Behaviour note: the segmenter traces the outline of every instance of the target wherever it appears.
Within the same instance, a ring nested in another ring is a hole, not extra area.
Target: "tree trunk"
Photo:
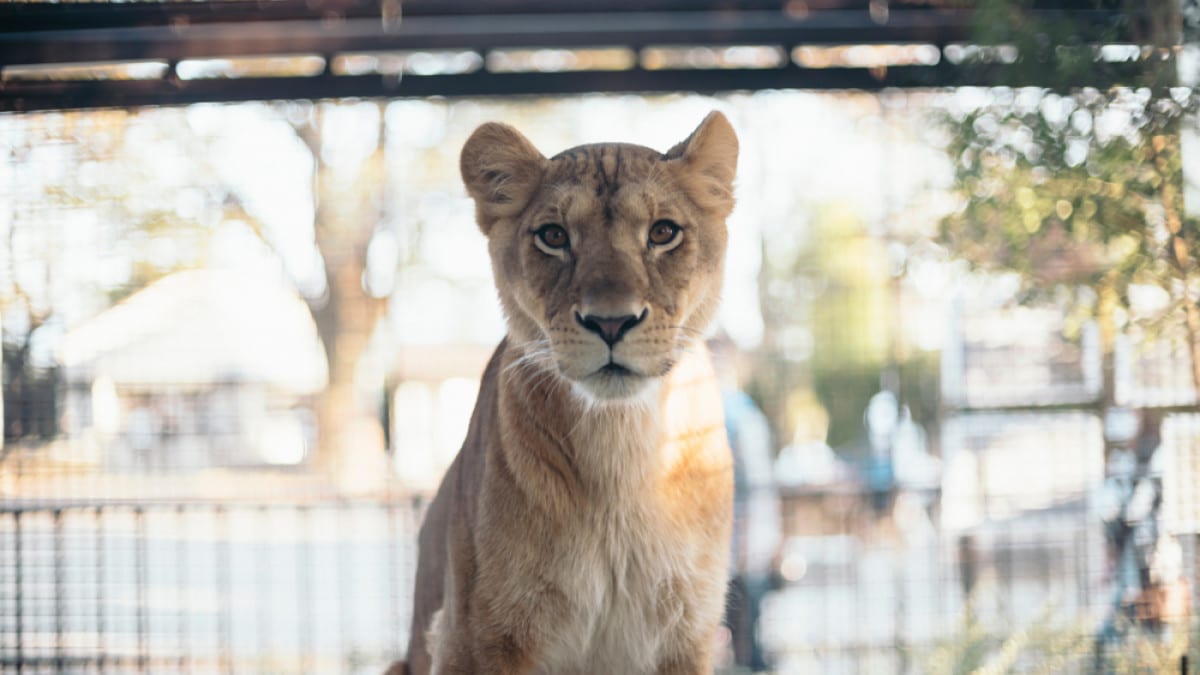
[[[1194,392],[1200,400],[1200,314],[1191,295],[1192,257],[1189,253],[1195,235],[1186,231],[1183,218],[1183,176],[1181,133],[1183,120],[1181,116],[1170,116],[1157,134],[1150,138],[1151,160],[1161,180],[1159,191],[1166,226],[1170,234],[1166,259],[1171,261],[1182,286],[1182,299]],[[1163,58],[1149,60],[1147,67],[1153,75],[1151,81],[1162,87],[1179,86],[1179,77],[1177,55],[1183,39],[1184,26],[1181,0],[1158,0],[1148,3],[1128,3],[1132,7],[1146,10],[1146,22],[1141,42],[1159,48]]]
[[[1175,119],[1168,125],[1165,133],[1152,137],[1150,146],[1153,153],[1153,163],[1161,179],[1159,194],[1162,203],[1165,224],[1170,235],[1168,242],[1167,259],[1171,261],[1182,287],[1182,299],[1194,391],[1200,399],[1200,313],[1191,295],[1192,290],[1190,280],[1194,264],[1190,251],[1192,243],[1190,233],[1184,228],[1182,189],[1183,172],[1181,158],[1180,120]]]
[[[378,461],[384,461],[381,427],[375,407],[361,395],[356,380],[358,365],[366,349],[379,316],[382,303],[363,292],[361,286],[363,266],[360,257],[338,260],[328,260],[329,282],[328,302],[315,312],[319,332],[325,345],[328,369],[328,385],[319,397],[316,406],[318,435],[313,467],[345,489],[355,490],[368,488],[362,481],[371,481],[379,477]],[[365,476],[359,472],[369,469]]]
[[[325,104],[318,104],[313,122],[295,128],[312,153],[315,162],[314,197],[316,201],[314,224],[317,247],[323,257],[327,289],[325,296],[310,302],[310,309],[324,347],[328,370],[328,385],[316,400],[317,444],[312,467],[343,491],[363,491],[379,487],[379,480],[386,476],[382,426],[370,392],[365,397],[356,383],[357,369],[386,303],[366,293],[363,283],[367,247],[382,216],[380,193],[384,171],[382,123],[381,115],[379,140],[370,156],[352,169],[334,169],[322,160],[320,132]]]
[[[1190,298],[1185,298],[1184,303],[1185,320],[1194,390],[1198,400],[1200,398],[1200,310]]]
[[[1101,282],[1098,288],[1098,298],[1096,316],[1099,332],[1102,363],[1101,406],[1105,410],[1114,406],[1116,402],[1115,359],[1116,326],[1115,315],[1119,302],[1119,296],[1115,285],[1117,282],[1115,274],[1110,272]],[[1106,447],[1106,458],[1110,449]]]

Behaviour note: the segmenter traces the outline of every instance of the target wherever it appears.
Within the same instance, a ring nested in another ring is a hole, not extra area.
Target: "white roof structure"
[[[327,365],[315,325],[303,300],[288,286],[266,278],[231,271],[197,270],[174,273],[148,286],[116,306],[67,332],[58,353],[69,380],[90,380],[103,376],[125,385],[185,385],[232,381],[265,382],[298,394],[312,393],[323,388],[327,380]]]

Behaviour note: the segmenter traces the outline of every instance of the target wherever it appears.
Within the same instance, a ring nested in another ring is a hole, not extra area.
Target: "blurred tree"
[[[8,204],[0,218],[5,251],[0,277],[0,312],[3,316],[4,435],[8,440],[31,437],[48,438],[57,433],[57,370],[53,359],[54,338],[70,323],[93,315],[161,276],[204,263],[208,239],[229,196],[209,168],[198,164],[186,172],[165,170],[165,164],[177,158],[204,156],[195,137],[178,131],[186,127],[180,111],[154,111],[148,114],[119,111],[16,116],[0,121],[0,175],[3,179],[0,201]]]
[[[1197,94],[1177,86],[1177,58],[1182,26],[1178,1],[1124,2],[1122,15],[1104,30],[1097,44],[1082,43],[1080,26],[1033,13],[1029,0],[982,0],[975,30],[977,43],[1010,47],[1008,66],[996,70],[995,46],[980,49],[975,66],[992,69],[1001,84],[1041,86],[990,90],[982,103],[966,105],[944,117],[961,208],[941,222],[941,238],[954,252],[982,269],[1018,273],[1029,300],[1059,289],[1073,290],[1079,305],[1098,318],[1106,361],[1106,390],[1111,397],[1111,354],[1121,309],[1130,309],[1130,287],[1147,284],[1163,289],[1173,301],[1159,319],[1183,322],[1190,348],[1193,379],[1200,392],[1200,311],[1197,307],[1198,222],[1184,212],[1180,125],[1196,113]]]
[[[329,380],[316,405],[318,444],[315,463],[317,470],[342,478],[354,461],[349,454],[381,450],[383,434],[376,411],[357,398],[356,375],[360,360],[386,306],[385,299],[369,294],[366,284],[368,246],[384,219],[382,191],[386,184],[384,102],[361,104],[375,107],[371,142],[360,149],[359,155],[347,161],[334,161],[337,141],[327,134],[337,104],[314,104],[310,115],[289,117],[291,125],[314,159],[314,241],[323,263],[326,292],[321,296],[307,300],[326,353]],[[366,425],[381,444],[377,448],[358,434]],[[384,457],[381,452],[377,458],[365,457],[367,463]]]
[[[893,337],[889,313],[889,282],[887,258],[882,242],[868,235],[864,223],[843,207],[821,209],[814,222],[813,242],[809,251],[808,266],[825,287],[812,311],[813,349],[811,367],[814,389],[829,414],[830,422],[827,442],[834,448],[858,441],[863,429],[863,414],[871,397],[881,389],[880,375],[888,361]]]
[[[941,236],[954,252],[983,269],[1014,273],[1021,279],[1027,300],[1064,291],[1075,299],[1073,312],[1097,319],[1104,365],[1103,404],[1114,404],[1114,342],[1128,317],[1140,321],[1149,333],[1183,334],[1188,348],[1194,392],[1200,398],[1200,268],[1200,223],[1184,209],[1183,129],[1194,124],[1200,100],[1193,88],[1178,86],[1184,27],[1181,0],[1105,1],[1105,6],[1121,8],[1120,17],[1091,45],[1080,40],[1081,28],[1061,20],[1046,20],[1030,11],[1032,2],[1020,0],[983,0],[975,34],[979,44],[1012,46],[1016,59],[1001,75],[1003,84],[1038,84],[1039,88],[992,90],[987,101],[946,116],[950,152],[962,208],[941,222]],[[1161,309],[1139,307],[1134,291],[1149,288],[1168,300]],[[1119,661],[1107,664],[1098,648],[1095,670],[1122,669]],[[1137,647],[1126,639],[1118,654]],[[1138,659],[1141,667],[1158,660]]]
[[[764,281],[761,295],[762,311],[768,330],[764,345],[772,366],[758,369],[752,388],[769,392],[806,382],[828,414],[828,429],[824,440],[834,448],[857,441],[863,432],[862,419],[868,400],[880,389],[880,375],[888,359],[891,340],[888,312],[888,268],[884,246],[868,234],[862,220],[844,204],[824,204],[812,212],[809,236],[789,247],[781,242],[774,251],[764,253]],[[781,404],[790,397],[763,395],[764,401]],[[795,429],[784,427],[784,434],[794,433]],[[793,428],[797,420],[785,420]]]

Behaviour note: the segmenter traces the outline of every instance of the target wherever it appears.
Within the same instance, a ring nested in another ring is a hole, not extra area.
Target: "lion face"
[[[639,145],[601,144],[575,147],[546,160],[525,138],[509,126],[489,122],[476,130],[463,148],[461,164],[465,185],[476,202],[478,224],[488,238],[495,280],[508,323],[510,341],[525,354],[519,362],[566,378],[588,397],[619,400],[638,394],[647,384],[669,372],[684,350],[701,338],[718,304],[726,243],[725,220],[733,206],[732,183],[736,169],[737,139],[726,117],[714,111],[688,138],[664,154]]]

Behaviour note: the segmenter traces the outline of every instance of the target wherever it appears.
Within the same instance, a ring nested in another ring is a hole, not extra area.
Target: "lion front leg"
[[[694,595],[679,594],[688,597],[689,603],[683,608],[684,619],[673,634],[664,653],[660,657],[655,673],[659,675],[711,675],[713,671],[713,652],[716,630],[720,623],[724,605],[723,583],[711,583],[712,578],[723,579],[719,573],[711,576],[708,584],[699,584],[699,588],[689,587],[696,591]]]
[[[518,639],[505,623],[488,620],[484,617],[469,617],[459,612],[437,612],[430,633],[430,642],[433,661],[431,675],[471,675],[483,673],[499,675],[526,675],[534,672],[536,663],[535,647],[531,639]]]
[[[431,675],[474,675],[480,673],[500,675],[528,675],[534,671],[534,661],[531,650],[521,647],[515,640],[505,636],[496,636],[473,639],[447,626],[450,632],[446,634],[433,661]]]
[[[513,637],[506,635],[497,635],[485,638],[476,645],[476,659],[479,673],[495,673],[499,675],[525,675],[535,672],[535,661],[532,650],[526,645],[521,645]]]

